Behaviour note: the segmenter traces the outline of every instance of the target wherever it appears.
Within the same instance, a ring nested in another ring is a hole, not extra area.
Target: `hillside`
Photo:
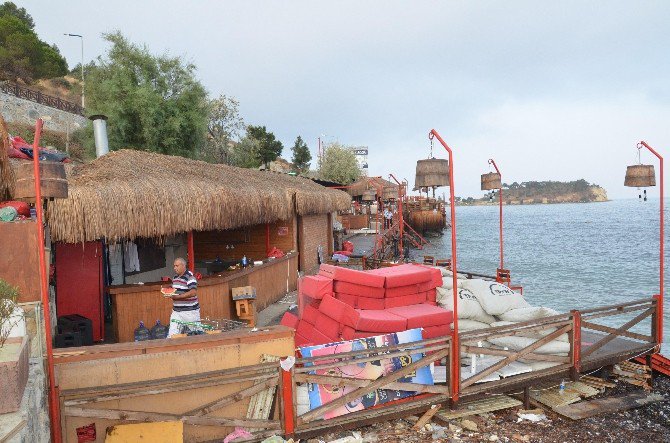
[[[605,189],[595,184],[591,184],[583,179],[568,182],[550,181],[533,181],[518,183],[515,182],[510,185],[503,183],[503,202],[506,204],[539,204],[562,203],[591,202],[600,202],[607,201],[607,194]],[[479,199],[470,198],[461,200],[462,204],[487,204],[491,202],[490,195],[488,192],[485,196]],[[498,202],[497,192],[493,198],[493,202]]]

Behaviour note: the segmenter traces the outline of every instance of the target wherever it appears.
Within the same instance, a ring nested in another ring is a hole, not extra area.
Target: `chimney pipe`
[[[93,115],[88,118],[93,121],[94,137],[95,141],[96,153],[96,158],[103,156],[109,152],[108,138],[107,133],[107,116],[103,115]]]

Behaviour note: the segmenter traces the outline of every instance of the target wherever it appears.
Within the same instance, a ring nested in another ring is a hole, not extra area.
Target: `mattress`
[[[435,326],[440,326],[450,324],[453,320],[453,312],[440,307],[423,304],[418,304],[414,305],[386,309],[390,312],[407,320],[407,329]]]

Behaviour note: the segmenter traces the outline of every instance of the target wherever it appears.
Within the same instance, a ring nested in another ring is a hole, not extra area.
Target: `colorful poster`
[[[359,350],[377,348],[422,340],[421,329],[413,329],[406,331],[376,336],[367,338],[300,348],[303,357],[312,357],[325,356]],[[407,366],[423,357],[422,352],[406,357],[396,357],[340,366],[333,368],[314,370],[311,374],[340,377],[373,380]],[[324,414],[324,418],[328,419],[395,400],[412,396],[416,392],[384,389],[379,389],[361,398],[356,399],[339,408],[330,411]],[[308,388],[311,410],[354,391],[357,387],[342,387],[324,384],[313,384],[309,383]],[[396,381],[432,385],[433,379],[429,367],[425,366],[410,374]],[[317,362],[321,364],[335,362],[335,360],[324,359]]]

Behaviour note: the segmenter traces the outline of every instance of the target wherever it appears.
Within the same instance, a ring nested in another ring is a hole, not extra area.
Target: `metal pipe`
[[[51,438],[54,443],[61,443],[60,413],[58,396],[55,383],[50,306],[45,253],[44,246],[45,240],[43,220],[43,204],[41,196],[41,182],[39,158],[39,144],[43,123],[43,119],[37,119],[33,144],[33,165],[35,193],[35,202],[37,221],[39,262],[40,268],[40,283],[41,297],[43,308],[47,357],[47,368],[49,383],[49,402]]]
[[[664,161],[662,156],[644,141],[640,141],[638,145],[642,145],[646,148],[659,159],[660,167],[660,177],[659,181],[660,189],[660,246],[659,259],[660,263],[659,274],[659,299],[657,321],[658,321],[657,332],[657,341],[660,345],[663,340],[663,327],[664,281]]]
[[[452,402],[458,402],[460,386],[460,349],[458,331],[458,304],[457,281],[457,262],[456,239],[455,195],[454,188],[453,155],[451,148],[446,143],[435,129],[431,129],[429,133],[429,139],[437,138],[447,151],[449,156],[449,174],[451,229],[452,267],[453,299],[454,310],[452,332],[452,348],[450,377]]]
[[[502,175],[494,160],[489,158],[488,163],[492,165],[500,177],[501,182],[501,186],[499,189],[499,228],[500,234],[499,232],[500,246],[500,269],[504,269],[503,258],[503,209],[502,186]]]
[[[96,150],[96,158],[106,155],[109,151],[109,147],[107,131],[107,123],[106,125],[107,117],[104,115],[93,115],[88,118],[93,121],[94,138]]]
[[[187,232],[187,246],[188,266],[190,271],[195,273],[195,267],[194,262],[195,264],[194,249],[194,241],[193,230]]]

